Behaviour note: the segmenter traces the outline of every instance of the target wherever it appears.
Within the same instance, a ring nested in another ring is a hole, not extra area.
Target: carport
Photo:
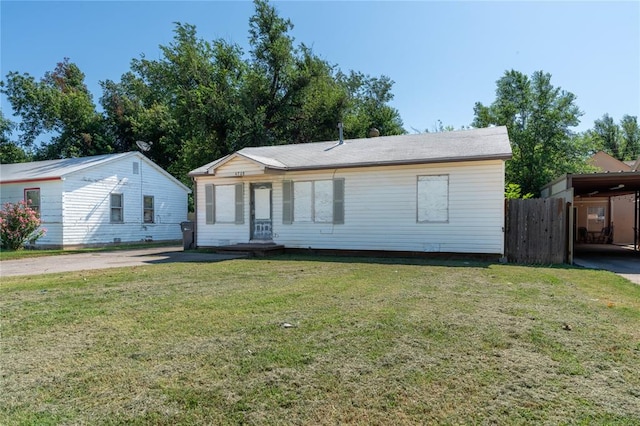
[[[564,198],[573,208],[573,214],[569,215],[569,231],[568,246],[569,260],[573,261],[574,243],[580,239],[585,227],[585,219],[601,223],[604,240],[595,238],[596,232],[587,230],[586,238],[592,242],[603,243],[610,243],[612,238],[606,239],[605,229],[612,235],[616,232],[626,233],[628,242],[635,254],[640,254],[639,232],[640,228],[640,171],[623,171],[619,172],[611,172],[580,174],[567,174],[557,179],[543,188],[541,192],[542,197]],[[626,203],[624,212],[613,203],[622,200]],[[609,252],[616,247],[609,246],[605,252]],[[580,212],[580,208],[589,209]],[[591,251],[598,248],[591,246]],[[600,207],[585,207],[595,205]]]

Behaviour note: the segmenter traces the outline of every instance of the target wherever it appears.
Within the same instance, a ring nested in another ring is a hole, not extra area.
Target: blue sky
[[[291,19],[296,44],[303,43],[311,47],[316,54],[344,71],[355,70],[374,76],[386,75],[395,81],[393,106],[398,109],[408,132],[432,130],[438,121],[456,128],[472,123],[474,102],[490,104],[495,98],[495,82],[506,70],[514,69],[530,75],[537,70],[552,73],[552,84],[577,95],[577,105],[584,113],[578,131],[592,128],[594,120],[608,112],[617,122],[625,114],[640,116],[640,2],[533,2],[333,1],[272,1],[282,17]],[[99,81],[109,79],[117,81],[129,68],[131,59],[144,55],[150,59],[160,59],[159,46],[172,42],[175,21],[197,26],[199,37],[206,40],[224,39],[238,44],[248,51],[248,21],[254,10],[250,1],[66,1],[1,1],[0,5],[1,43],[0,69],[3,79],[9,71],[26,72],[39,79],[66,56],[86,74],[86,81],[97,105],[101,94]],[[11,108],[3,96],[2,107],[5,116],[12,117]]]

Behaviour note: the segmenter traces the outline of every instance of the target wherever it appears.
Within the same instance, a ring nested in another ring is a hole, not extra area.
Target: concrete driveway
[[[158,247],[73,254],[69,254],[12,260],[7,260],[0,262],[0,277],[32,275],[87,270],[118,267],[135,266],[175,262],[212,262],[244,257],[240,255],[233,255],[196,252],[185,252],[181,246]]]
[[[640,253],[635,252],[631,249],[612,246],[600,245],[592,245],[595,247],[581,247],[574,257],[574,264],[580,266],[592,269],[599,269],[613,272],[637,284],[640,284]]]

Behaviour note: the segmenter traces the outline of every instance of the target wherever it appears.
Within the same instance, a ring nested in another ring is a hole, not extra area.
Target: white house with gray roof
[[[195,183],[196,199],[196,246],[214,247],[255,242],[275,243],[289,248],[493,254],[504,254],[504,181],[505,161],[511,158],[511,149],[506,127],[494,127],[454,132],[418,134],[327,142],[246,148],[189,172]]]
[[[61,247],[65,248],[144,241],[180,240],[183,236],[180,223],[187,220],[188,196],[191,190],[138,151],[126,153],[0,165],[0,198],[2,203],[30,200],[32,207],[38,211],[47,233],[35,245],[42,247]]]

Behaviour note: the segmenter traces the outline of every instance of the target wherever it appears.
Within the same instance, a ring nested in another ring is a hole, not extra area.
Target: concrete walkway
[[[15,260],[7,260],[0,262],[0,277],[32,275],[98,269],[118,267],[136,266],[163,263],[178,262],[213,262],[244,257],[243,255],[194,252],[184,252],[182,246],[159,247],[125,250],[120,250],[38,257]]]
[[[574,260],[574,264],[580,266],[592,269],[599,269],[613,272],[637,284],[640,284],[640,253],[634,252],[632,248],[608,245],[590,245],[594,247],[581,246],[579,251],[577,251]]]

